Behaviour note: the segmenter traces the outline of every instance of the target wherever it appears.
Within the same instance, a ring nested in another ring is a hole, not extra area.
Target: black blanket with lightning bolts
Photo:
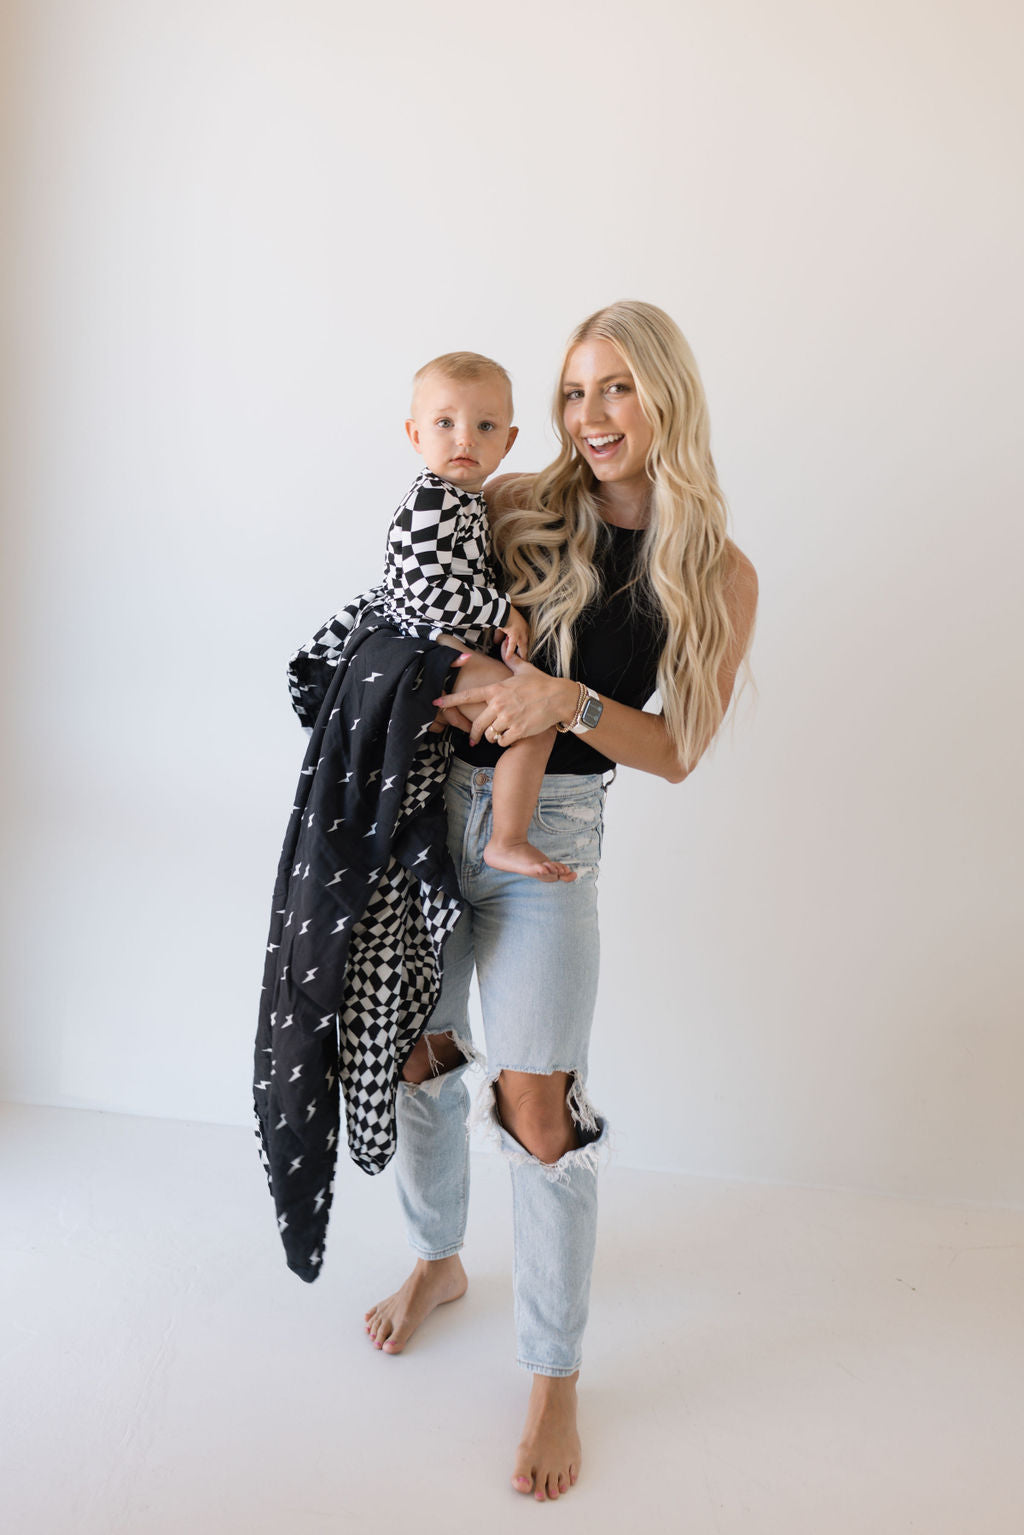
[[[313,724],[275,885],[255,1052],[254,1097],[258,1139],[289,1267],[307,1282],[316,1279],[323,1261],[343,1098],[350,1155],[369,1174],[382,1170],[395,1150],[395,1098],[402,1065],[434,1010],[440,987],[443,944],[462,909],[456,877],[447,848],[443,790],[448,757],[443,738],[429,731],[451,661],[451,650],[404,635],[373,611],[363,609],[351,631],[328,625],[293,663],[292,690],[301,719]]]

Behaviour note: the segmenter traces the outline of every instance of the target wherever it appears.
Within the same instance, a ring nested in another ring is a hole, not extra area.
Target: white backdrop
[[[283,663],[324,616],[377,575],[388,516],[417,465],[401,433],[411,371],[429,355],[460,346],[496,354],[513,372],[522,434],[508,467],[537,468],[553,452],[546,407],[562,339],[579,317],[615,297],[646,297],[678,317],[701,361],[736,539],[759,567],[763,596],[753,663],[760,693],[689,782],[675,787],[624,770],[611,792],[602,885],[604,961],[591,1090],[616,1127],[619,1157],[634,1165],[1004,1203],[1024,1202],[1017,810],[1022,763],[1020,709],[1011,685],[1019,631],[1021,346],[1017,79],[1021,26],[1008,3],[635,0],[631,7],[525,0],[514,9],[213,0],[28,0],[14,15],[13,84],[5,99],[10,415],[5,672],[9,676],[3,1095],[19,1100],[248,1123],[250,1051],[274,869],[304,742],[288,706]]]

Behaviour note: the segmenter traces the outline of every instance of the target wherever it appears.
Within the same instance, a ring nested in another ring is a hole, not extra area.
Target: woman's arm
[[[506,745],[573,717],[580,688],[572,679],[553,678],[532,665],[505,658],[514,675],[502,681],[457,690],[437,701],[440,707],[457,709],[463,704],[484,705],[473,724],[470,740],[474,743],[493,725]],[[615,762],[660,776],[675,784],[682,781],[696,764],[687,769],[679,762],[662,716],[633,708],[600,695],[604,707],[600,723],[585,735],[589,744]],[[757,579],[753,566],[733,545],[735,567],[726,597],[734,636],[718,673],[723,716],[732,694],[736,674],[749,643],[757,601]],[[473,682],[470,659],[466,681]]]
[[[571,679],[555,678],[529,663],[517,662],[513,656],[504,658],[513,674],[505,680],[460,688],[434,701],[443,713],[483,704],[470,729],[470,742],[475,745],[492,725],[506,746],[573,718],[579,697],[579,684]],[[676,782],[686,775],[679,768],[662,716],[638,710],[599,694],[604,708],[599,724],[585,734],[588,744],[617,763],[650,772]],[[474,661],[472,657],[462,667],[468,685],[473,683]]]

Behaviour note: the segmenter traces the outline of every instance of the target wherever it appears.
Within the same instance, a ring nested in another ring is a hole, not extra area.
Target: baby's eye
[[[495,423],[488,421],[483,421],[479,423],[479,429],[483,432],[491,432],[495,430]]]
[[[435,421],[435,426],[443,428],[450,428],[453,424],[451,418],[440,418]]]

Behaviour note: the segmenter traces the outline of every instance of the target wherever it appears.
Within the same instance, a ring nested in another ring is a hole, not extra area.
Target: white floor
[[[404,1356],[379,1356],[362,1333],[361,1312],[400,1278],[407,1262],[389,1181],[341,1168],[325,1271],[312,1287],[286,1271],[252,1135],[243,1130],[61,1110],[6,1107],[0,1114],[3,1244],[0,1500],[5,1528],[34,1535],[152,1535],[196,1529],[216,1535],[296,1535],[324,1531],[504,1532],[539,1519],[569,1531],[685,1531],[697,1535],[1020,1535],[1024,1528],[1024,1215],[606,1168],[583,1398],[584,1476],[568,1497],[542,1511],[505,1485],[529,1379],[512,1366],[510,1243],[506,1171],[497,1156],[475,1157],[467,1300],[436,1314]]]

